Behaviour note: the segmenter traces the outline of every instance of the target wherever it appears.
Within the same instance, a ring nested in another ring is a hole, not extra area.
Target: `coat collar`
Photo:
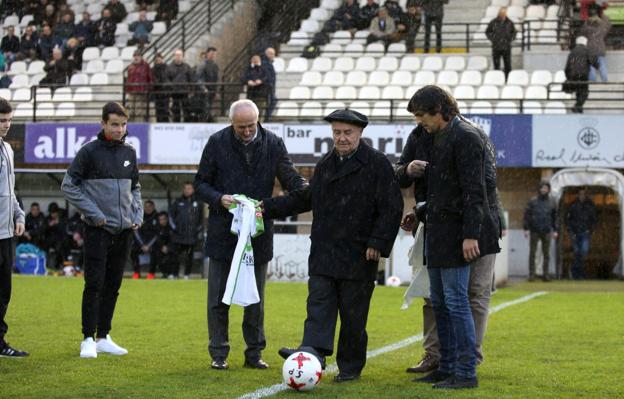
[[[254,137],[254,141],[259,141],[259,143],[251,143],[248,145],[257,145],[262,148],[260,148],[254,152],[251,162],[251,169],[255,168],[261,157],[263,153],[263,149],[266,148],[266,144],[267,136],[266,131],[258,121],[256,136]],[[245,144],[243,144],[237,140],[233,127],[231,124],[228,128],[228,133],[227,135],[230,142],[231,146],[235,153],[239,155],[245,166],[246,164],[241,148]]]
[[[369,162],[370,155],[372,148],[363,140],[361,140],[358,148],[348,162],[340,169],[336,170],[336,163],[338,156],[333,148],[325,157],[326,161],[330,161],[329,163],[330,177],[329,181],[331,182],[342,178],[360,169]]]

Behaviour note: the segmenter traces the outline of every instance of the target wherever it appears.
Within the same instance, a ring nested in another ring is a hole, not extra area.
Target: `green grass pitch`
[[[24,359],[0,359],[0,398],[234,398],[281,381],[281,359],[277,354],[278,347],[298,345],[301,336],[305,312],[306,285],[294,283],[268,283],[266,295],[266,332],[268,345],[263,357],[272,367],[265,371],[242,368],[244,344],[241,332],[242,308],[232,307],[230,314],[230,371],[211,371],[207,352],[206,281],[124,280],[111,333],[115,340],[131,352],[125,357],[101,356],[96,359],[79,359],[82,278],[42,278],[15,276],[12,300],[7,318],[10,328],[7,340],[16,347],[31,351],[31,357]],[[334,384],[328,374],[316,390],[308,393],[280,392],[275,397],[345,398],[624,398],[624,282],[606,282],[521,284],[498,290],[492,301],[493,306],[542,290],[548,294],[502,310],[491,316],[484,347],[486,360],[478,369],[479,389],[459,392],[437,392],[427,385],[412,383],[404,369],[417,361],[422,353],[421,342],[370,359],[359,382]],[[400,310],[404,288],[376,287],[368,323],[369,350],[380,348],[422,332],[421,306],[418,300],[406,311]]]

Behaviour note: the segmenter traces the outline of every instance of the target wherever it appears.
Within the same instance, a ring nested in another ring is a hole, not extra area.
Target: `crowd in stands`
[[[11,63],[18,61],[32,62],[39,59],[46,63],[45,70],[48,74],[42,84],[47,85],[63,85],[70,81],[72,74],[82,69],[82,54],[85,48],[94,46],[105,47],[116,45],[116,27],[129,15],[126,6],[119,0],[109,0],[103,7],[98,19],[93,20],[91,13],[84,10],[78,22],[74,11],[65,0],[31,0],[25,1],[3,0],[0,15],[5,23],[3,27],[5,32],[0,44],[0,71],[9,70]],[[164,21],[168,26],[178,12],[178,0],[136,1],[140,8],[137,21],[130,22],[128,28],[130,35],[127,45],[135,45],[141,48],[150,42],[150,33],[153,29],[153,21],[148,19],[148,10],[155,9],[155,21]],[[10,78],[6,78],[2,88],[10,86]],[[15,25],[6,24],[9,18],[14,18]],[[55,48],[60,51],[60,60],[54,52]],[[21,37],[17,30],[23,30]]]
[[[144,223],[134,234],[134,242],[131,254],[134,278],[140,278],[142,270],[147,272],[147,278],[154,279],[157,272],[161,272],[163,277],[175,279],[182,270],[186,279],[192,272],[193,254],[197,246],[203,243],[204,204],[196,198],[192,184],[185,182],[181,196],[171,203],[167,211],[157,211],[153,200],[146,200],[144,206]],[[49,204],[45,215],[38,202],[32,202],[26,218],[24,235],[19,239],[19,244],[32,244],[46,253],[47,269],[60,271],[65,267],[72,267],[76,270],[82,270],[83,256],[83,238],[85,225],[78,211],[69,217],[66,209],[61,208],[55,201]]]

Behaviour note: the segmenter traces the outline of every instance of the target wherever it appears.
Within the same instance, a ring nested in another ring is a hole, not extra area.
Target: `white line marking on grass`
[[[378,356],[384,354],[398,350],[418,342],[424,338],[422,333],[407,338],[389,345],[373,350],[367,352],[367,359],[373,358]],[[274,395],[287,389],[286,385],[282,383],[260,388],[253,392],[242,395],[237,399],[258,399]],[[493,314],[508,307],[524,303],[540,296],[547,294],[547,292],[539,291],[511,301],[505,302],[489,309],[489,314]],[[333,373],[338,371],[337,364],[330,364],[326,369],[324,373]]]

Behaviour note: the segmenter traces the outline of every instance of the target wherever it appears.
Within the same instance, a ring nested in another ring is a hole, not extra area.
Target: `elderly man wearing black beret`
[[[313,210],[309,271],[307,312],[302,343],[298,349],[314,354],[325,365],[325,357],[333,353],[335,329],[339,313],[341,321],[337,358],[339,372],[333,381],[340,382],[358,379],[366,362],[367,339],[366,326],[370,302],[374,288],[379,259],[389,255],[398,231],[403,207],[402,195],[391,165],[384,154],[372,148],[360,138],[368,122],[367,117],[353,110],[336,110],[324,119],[331,123],[334,146],[317,164],[309,185],[301,189],[292,191],[288,195],[264,200],[265,215],[270,218],[287,216]],[[279,352],[284,359],[297,350],[283,347]]]

